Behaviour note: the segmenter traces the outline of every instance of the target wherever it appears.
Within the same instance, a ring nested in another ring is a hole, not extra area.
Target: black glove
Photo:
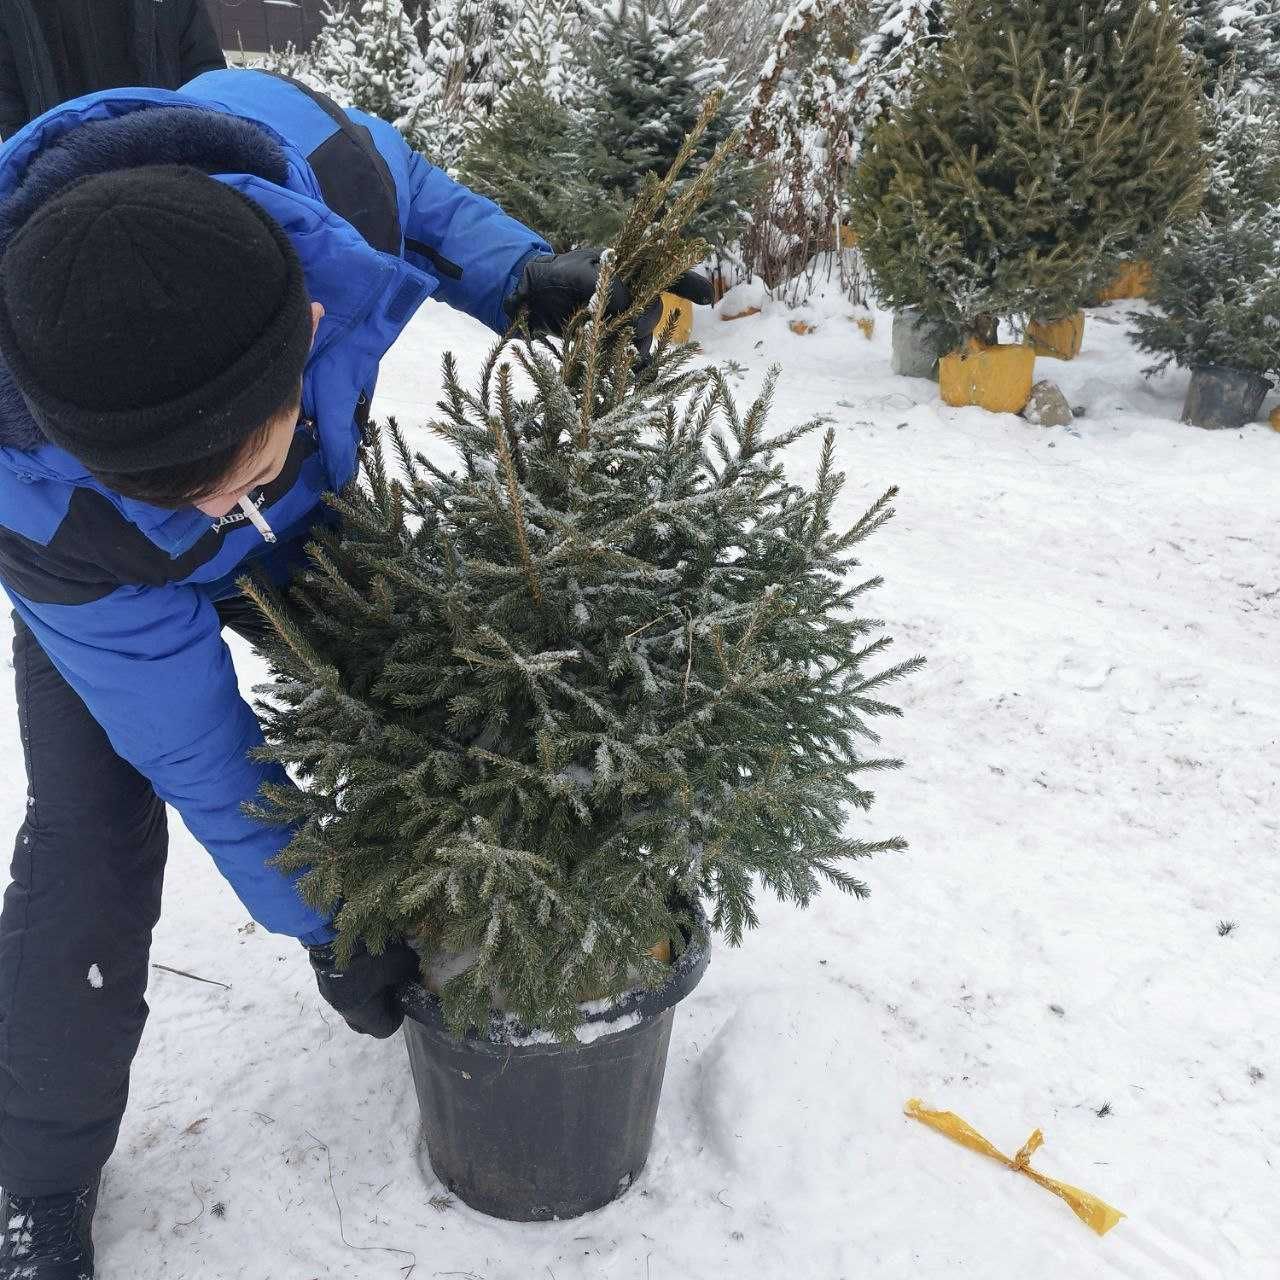
[[[562,334],[570,318],[589,303],[596,290],[603,249],[589,246],[558,255],[544,255],[531,258],[524,268],[519,285],[503,304],[512,319],[522,307],[526,307],[530,331],[535,334]],[[689,271],[682,274],[667,290],[699,305],[709,305],[713,299],[710,281],[695,272]],[[656,300],[637,321],[635,326],[637,345],[643,347],[651,336],[661,316],[661,305]],[[631,291],[624,282],[615,278],[612,282],[606,308],[607,314],[616,315],[631,305]]]
[[[337,965],[335,944],[307,947],[321,996],[342,1016],[352,1030],[381,1039],[392,1036],[403,1022],[403,1015],[395,996],[396,986],[419,977],[420,963],[417,953],[402,941],[388,945],[381,954],[373,955],[361,947],[345,967]]]

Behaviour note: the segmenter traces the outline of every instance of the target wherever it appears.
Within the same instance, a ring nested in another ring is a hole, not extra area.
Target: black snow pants
[[[30,631],[15,615],[14,660],[18,716],[28,784],[26,816],[17,837],[10,882],[0,915],[0,1187],[23,1196],[53,1193],[86,1184],[97,1176],[114,1148],[127,1100],[130,1070],[149,1010],[145,1001],[152,930],[159,917],[167,843],[166,809],[142,774],[116,755],[102,729],[47,657]],[[248,602],[238,598],[218,606],[224,623],[252,639],[261,633],[261,620]]]

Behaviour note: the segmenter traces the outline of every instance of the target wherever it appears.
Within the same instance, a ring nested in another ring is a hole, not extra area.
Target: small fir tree
[[[814,287],[820,254],[838,266],[844,291],[861,301],[861,283],[852,261],[841,252],[841,226],[847,214],[847,187],[852,149],[851,125],[855,84],[853,57],[857,47],[856,7],[844,0],[801,0],[784,21],[774,50],[761,71],[752,96],[746,132],[746,148],[765,176],[745,245],[745,268],[796,301]]]
[[[400,0],[361,0],[348,4],[328,4],[324,12],[325,23],[317,37],[310,60],[310,72],[342,106],[354,106],[392,123],[416,149],[430,152],[429,105],[423,97],[425,70],[413,26]]]
[[[1240,91],[1253,95],[1280,94],[1280,0],[1186,0],[1186,45],[1198,62],[1210,93],[1224,76],[1232,75]]]
[[[559,253],[576,246],[594,223],[601,205],[609,199],[600,176],[606,160],[598,144],[568,107],[556,100],[543,84],[534,79],[509,91],[493,116],[472,136],[458,168],[458,178],[471,188],[492,198],[508,213],[540,232]]]
[[[505,53],[504,88],[491,114],[470,132],[456,171],[460,180],[498,202],[507,211],[542,233],[559,252],[572,247],[598,232],[602,209],[609,209],[613,197],[603,184],[610,161],[585,119],[582,107],[587,96],[588,72],[580,50],[584,37],[578,0],[532,0],[521,11],[512,28]]]
[[[699,11],[674,0],[606,0],[602,5],[583,0],[591,39],[590,56],[591,78],[583,108],[585,126],[609,161],[602,178],[608,197],[589,230],[589,237],[600,243],[612,237],[626,215],[627,205],[651,177],[665,174],[699,115],[701,104],[709,93],[723,89],[724,65],[707,54],[698,21]],[[747,175],[733,157],[705,205],[696,212],[691,231],[718,249],[735,236],[742,217]],[[694,159],[703,164],[731,131],[729,116],[722,112],[702,137]]]
[[[857,608],[870,587],[855,558],[867,536],[889,519],[892,490],[848,529],[833,524],[842,484],[829,429],[813,486],[787,478],[781,452],[823,421],[771,432],[768,422],[774,379],[743,413],[719,371],[697,365],[693,348],[659,343],[653,360],[638,370],[629,327],[671,276],[702,259],[706,246],[678,234],[711,180],[707,169],[673,198],[674,173],[642,190],[605,266],[595,300],[563,342],[496,346],[470,389],[446,355],[444,401],[433,429],[458,450],[457,469],[437,467],[392,434],[403,478],[391,478],[376,447],[367,459],[366,479],[333,502],[343,526],[320,535],[308,571],[286,601],[252,589],[278,631],[263,754],[295,769],[303,788],[270,787],[261,813],[296,830],[279,864],[304,872],[301,890],[319,908],[338,908],[339,954],[403,934],[469,957],[471,966],[442,989],[453,1028],[488,1027],[496,992],[520,1023],[571,1036],[581,995],[661,981],[667,970],[649,954],[655,940],[697,932],[689,904],[700,899],[732,944],[756,923],[756,886],[803,905],[826,883],[862,895],[846,862],[902,844],[846,831],[846,809],[872,803],[862,779],[897,762],[879,756],[872,722],[893,712],[882,690],[916,663],[876,668],[890,641]],[[603,310],[614,277],[630,284],[632,305],[616,318]],[[700,145],[695,129],[680,159]]]
[[[1210,101],[1214,153],[1203,208],[1196,219],[1179,228],[1156,261],[1149,297],[1159,311],[1133,316],[1138,347],[1159,357],[1150,373],[1173,361],[1187,368],[1212,363],[1263,375],[1280,375],[1280,104],[1235,86],[1229,75]]]
[[[1164,0],[1093,0],[959,0],[948,19],[949,34],[919,69],[914,93],[872,132],[852,183],[853,220],[867,265],[883,301],[897,308],[918,307],[946,340],[995,342],[1000,316],[1054,319],[1073,311],[1100,276],[1198,198],[1199,152],[1194,92],[1182,68],[1175,23]],[[1137,51],[1146,54],[1154,78],[1142,91]],[[1164,81],[1172,57],[1183,82],[1172,90]]]

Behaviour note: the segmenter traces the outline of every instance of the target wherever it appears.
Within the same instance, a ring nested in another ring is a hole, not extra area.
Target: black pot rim
[[[667,979],[659,987],[626,992],[606,1007],[583,1015],[580,1026],[602,1026],[635,1017],[635,1023],[619,1030],[618,1035],[657,1018],[684,999],[700,982],[710,962],[710,932],[703,908],[698,904],[693,907],[696,923],[685,949],[672,967]],[[536,1040],[534,1030],[495,1012],[485,1033],[469,1030],[463,1041],[472,1047],[499,1049],[505,1053],[560,1051],[576,1046]],[[418,981],[403,983],[397,990],[397,998],[405,1017],[429,1030],[456,1040],[444,1020],[442,1000]]]

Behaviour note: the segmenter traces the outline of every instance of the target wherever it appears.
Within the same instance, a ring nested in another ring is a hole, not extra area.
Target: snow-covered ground
[[[703,311],[696,326],[710,358],[740,361],[745,398],[773,360],[785,366],[774,420],[780,425],[825,410],[836,416],[850,518],[892,482],[902,487],[899,518],[867,545],[866,563],[888,580],[875,602],[905,654],[925,653],[929,667],[899,691],[907,717],[882,727],[907,768],[880,781],[880,803],[858,830],[907,836],[911,851],[861,866],[875,893],[868,904],[828,895],[805,915],[765,903],[763,928],[738,952],[720,948],[704,983],[680,1010],[653,1156],[642,1182],[615,1206],[574,1223],[528,1226],[497,1223],[444,1200],[421,1151],[404,1045],[354,1037],[320,1001],[299,947],[252,927],[202,851],[176,826],[155,960],[229,984],[228,991],[158,971],[122,1143],[106,1177],[97,1231],[103,1280],[291,1280],[457,1276],[466,1280],[862,1280],[1184,1278],[1266,1280],[1280,1271],[1280,436],[1263,425],[1214,435],[1177,424],[1186,375],[1143,382],[1117,304],[1092,313],[1080,360],[1039,364],[1087,413],[1064,431],[939,404],[934,385],[889,373],[887,316],[869,344],[837,306],[817,309],[818,332],[797,337],[777,312],[725,324]],[[1104,1197],[1129,1217],[1099,1240],[1055,1197],[902,1116],[909,1097],[960,1113],[1010,1154],[1040,1125],[1048,1139],[1034,1166]],[[431,303],[387,365],[377,409],[419,425],[432,413],[443,348],[474,365],[488,344],[479,326]],[[10,765],[0,808],[16,827],[24,793],[10,693],[0,709]],[[799,474],[815,466],[816,438],[790,458]],[[237,654],[247,686],[262,670],[243,650]]]

